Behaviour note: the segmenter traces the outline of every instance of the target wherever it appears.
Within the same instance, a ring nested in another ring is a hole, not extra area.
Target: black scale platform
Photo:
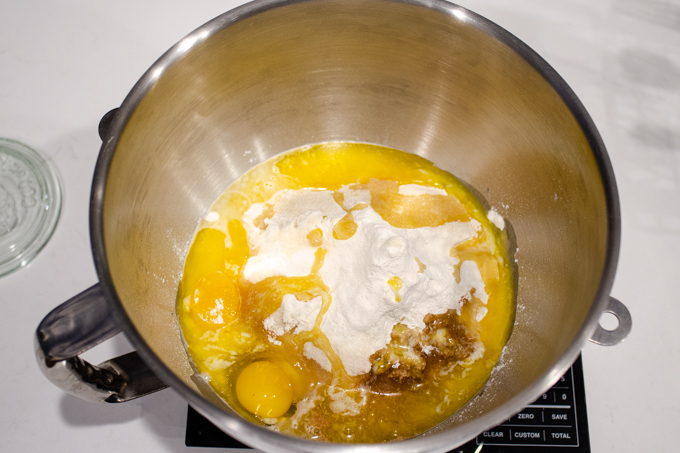
[[[582,362],[580,356],[567,373],[549,390],[533,403],[516,415],[500,425],[482,433],[475,439],[462,446],[452,449],[451,453],[590,453]],[[191,447],[214,447],[250,449],[221,431],[189,406],[188,413],[186,435],[186,446]]]

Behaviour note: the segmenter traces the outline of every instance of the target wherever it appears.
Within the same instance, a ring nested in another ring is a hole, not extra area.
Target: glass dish
[[[52,235],[59,217],[61,205],[61,191],[58,177],[49,163],[34,150],[16,141],[0,138],[0,276],[6,275],[27,265],[42,249]]]

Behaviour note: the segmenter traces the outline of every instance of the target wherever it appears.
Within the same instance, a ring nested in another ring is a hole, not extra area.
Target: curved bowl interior
[[[257,2],[216,18],[175,46],[151,68],[128,97],[114,123],[115,138],[104,145],[104,164],[109,166],[104,186],[100,233],[106,258],[99,274],[111,284],[127,318],[126,331],[164,377],[222,428],[259,447],[322,451],[300,441],[247,426],[194,378],[175,315],[175,299],[185,254],[200,217],[220,193],[243,172],[274,155],[305,144],[330,141],[370,142],[419,154],[460,178],[507,219],[517,244],[518,304],[515,327],[502,361],[483,392],[462,411],[432,431],[434,435],[390,445],[390,451],[427,446],[444,451],[442,438],[452,447],[509,416],[537,396],[568,367],[597,321],[597,309],[610,284],[612,238],[611,197],[600,171],[607,156],[585,113],[558,76],[526,47],[484,19],[454,5],[435,1],[422,4],[373,0]],[[252,433],[261,433],[264,440],[253,440]]]

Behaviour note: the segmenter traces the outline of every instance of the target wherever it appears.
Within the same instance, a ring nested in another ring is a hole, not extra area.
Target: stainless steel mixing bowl
[[[617,260],[620,236],[619,202],[612,170],[602,140],[586,111],[565,82],[547,63],[510,33],[464,8],[439,0],[258,0],[217,17],[176,44],[147,71],[118,109],[103,121],[103,145],[95,173],[90,206],[92,247],[100,283],[56,309],[43,321],[36,334],[37,355],[47,376],[72,394],[98,401],[124,401],[168,385],[225,432],[247,444],[264,450],[317,452],[354,451],[389,452],[447,451],[506,419],[537,398],[567,370],[588,338],[610,345],[623,339],[631,323],[624,306],[609,297]],[[281,152],[306,144],[331,141],[356,141],[383,145],[422,155],[470,185],[508,220],[517,239],[518,307],[514,331],[502,359],[483,392],[459,412],[421,437],[394,443],[363,446],[319,443],[289,437],[245,421],[196,379],[183,343],[175,312],[175,297],[186,251],[199,220],[211,203],[233,180],[253,166]],[[122,329],[138,351],[94,367],[76,355]],[[619,318],[620,328],[610,333],[597,325],[602,312],[613,311]]]

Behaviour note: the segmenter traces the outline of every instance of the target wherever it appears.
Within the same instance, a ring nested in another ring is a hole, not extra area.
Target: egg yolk
[[[239,314],[240,302],[240,295],[235,283],[231,277],[219,271],[209,273],[200,280],[197,284],[194,293],[190,312],[195,321],[206,323],[216,326],[228,324],[237,319]]]
[[[226,270],[225,261],[225,242],[226,234],[220,231],[210,228],[206,228],[199,231],[188,253],[183,274],[182,280],[180,284],[180,294],[181,300],[193,293],[198,282],[206,275],[211,272]]]
[[[257,416],[268,418],[280,417],[288,411],[293,401],[293,386],[286,372],[281,366],[266,360],[252,363],[242,370],[236,382],[236,396],[245,409]]]

